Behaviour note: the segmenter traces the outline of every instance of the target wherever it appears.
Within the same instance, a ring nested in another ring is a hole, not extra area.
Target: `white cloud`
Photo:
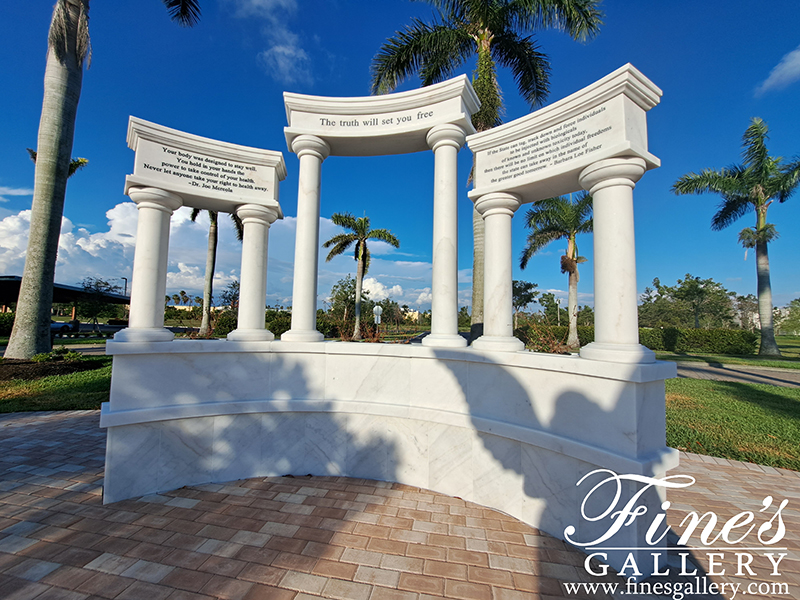
[[[369,292],[369,299],[376,301],[380,301],[389,298],[395,299],[395,298],[403,296],[403,287],[397,284],[389,288],[373,277],[366,277],[363,282],[363,289]]]
[[[121,277],[127,277],[130,290],[138,210],[133,202],[123,202],[106,211],[107,229],[94,233],[75,225],[68,217],[63,218],[56,273],[56,282],[72,285],[78,284],[86,277],[98,277],[122,284]],[[171,221],[167,290],[169,296],[183,289],[192,297],[202,295],[207,245],[208,220],[206,212],[202,212],[195,223],[190,220],[190,209],[184,207],[175,212]],[[401,305],[406,304],[425,309],[429,308],[431,299],[431,263],[421,261],[396,261],[380,255],[373,257],[365,285],[375,300],[390,297]],[[267,304],[291,306],[296,218],[287,217],[271,225],[269,237],[269,260],[267,280]],[[22,275],[30,223],[30,210],[0,218],[0,274]],[[238,278],[241,260],[241,246],[228,219],[220,219],[220,233],[213,291],[217,297],[231,281]],[[327,250],[321,247],[318,277],[318,298],[322,301],[336,282],[348,275],[355,276],[356,264],[351,252],[326,262]],[[320,218],[320,242],[325,241],[340,231],[329,218]],[[462,304],[469,304],[470,290],[460,290],[459,295]]]
[[[13,188],[2,186],[0,186],[0,202],[8,202],[8,198],[4,196],[28,196],[33,194],[33,189],[23,188]]]
[[[274,45],[258,54],[258,58],[270,77],[285,85],[308,84],[312,83],[313,79],[310,68],[311,61],[307,53],[297,45],[289,44],[290,45]]]
[[[800,80],[800,45],[799,47],[783,56],[781,60],[772,70],[767,78],[756,90],[755,95],[758,96],[762,95],[769,91],[784,89],[796,81]]]
[[[416,300],[414,303],[420,306],[430,304],[432,300],[431,288],[423,288],[418,295]]]
[[[258,53],[258,60],[271,78],[284,85],[309,85],[314,82],[311,67],[311,59],[302,45],[300,36],[288,28],[287,20],[298,11],[297,0],[227,0],[235,6],[235,16],[242,18],[256,18],[265,22],[262,32],[269,47]]]

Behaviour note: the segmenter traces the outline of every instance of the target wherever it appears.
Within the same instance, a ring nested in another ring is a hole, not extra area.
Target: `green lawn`
[[[103,366],[97,369],[65,375],[51,376],[32,381],[16,380],[0,382],[0,413],[27,411],[43,411],[99,409],[101,403],[109,399],[112,357],[86,357],[84,361],[100,362]]]
[[[768,385],[686,379],[671,379],[666,382],[667,400],[667,444],[671,447],[695,453],[796,470],[800,471],[800,389]]]
[[[692,353],[656,352],[657,360],[669,360],[681,362],[700,362],[712,365],[743,365],[757,367],[800,369],[800,336],[776,336],[776,340],[782,353],[782,357],[770,358],[761,358],[756,355],[743,356],[719,355]]]

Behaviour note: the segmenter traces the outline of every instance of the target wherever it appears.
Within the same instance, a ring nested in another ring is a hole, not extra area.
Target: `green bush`
[[[758,346],[758,334],[745,330],[731,329],[703,329],[667,327],[663,328],[639,328],[640,343],[653,351],[686,352],[731,355],[746,355],[755,354]],[[528,347],[537,351],[551,351],[554,339],[565,345],[568,333],[568,326],[550,326],[539,324],[526,324],[515,330],[515,335],[525,342]],[[581,347],[594,341],[594,326],[578,326],[578,334]]]
[[[215,337],[221,338],[226,336],[237,328],[238,315],[237,311],[229,310],[222,311],[216,311],[212,313],[213,319],[213,333]]]
[[[14,321],[15,313],[0,313],[0,336],[10,336]]]
[[[275,309],[269,308],[266,312],[265,318],[266,322],[265,324],[267,329],[272,332],[275,336],[277,338],[291,328],[291,313],[285,310]]]

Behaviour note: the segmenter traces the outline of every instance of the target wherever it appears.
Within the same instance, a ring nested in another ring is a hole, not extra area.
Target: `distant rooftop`
[[[98,295],[95,293],[87,292],[81,287],[55,283],[52,303],[72,303],[89,298],[95,299]],[[17,302],[22,278],[19,276],[0,276],[0,305],[8,305]],[[110,303],[121,304],[130,304],[130,298],[121,294],[111,293],[100,293],[101,297],[106,301]]]

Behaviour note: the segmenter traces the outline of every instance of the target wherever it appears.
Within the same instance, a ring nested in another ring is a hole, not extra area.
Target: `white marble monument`
[[[341,475],[399,482],[445,493],[499,509],[549,533],[580,543],[602,538],[610,526],[614,489],[605,488],[584,505],[583,500],[596,479],[576,485],[588,473],[601,468],[636,478],[662,476],[677,463],[677,452],[665,446],[664,379],[675,376],[675,364],[658,362],[637,342],[632,190],[640,176],[659,161],[647,152],[645,112],[659,101],[660,90],[629,65],[572,96],[493,131],[472,135],[469,117],[478,104],[464,76],[426,89],[374,98],[333,99],[286,94],[288,146],[300,159],[292,329],[275,342],[264,328],[263,282],[266,276],[266,240],[269,223],[281,216],[276,187],[285,172],[278,152],[225,149],[215,143],[132,119],[131,147],[137,149],[136,168],[125,188],[140,208],[130,326],[106,346],[114,361],[110,402],[103,405],[101,423],[108,431],[104,502],[110,502],[194,484],[273,475]],[[321,164],[328,155],[410,152],[430,148],[435,152],[433,330],[428,346],[323,342],[315,326]],[[519,205],[584,187],[595,199],[595,283],[597,341],[575,357],[525,352],[511,331],[511,220]],[[175,340],[162,326],[169,214],[182,204],[236,211],[246,223],[239,329],[224,340]],[[456,339],[456,153],[465,141],[476,154],[475,188],[469,195],[486,222],[486,333],[469,349]],[[613,548],[633,548],[640,565],[662,546],[646,547],[645,530],[662,512],[663,490],[649,490],[637,501],[644,511],[604,543]],[[202,166],[224,161],[246,187],[240,190],[204,168],[191,185],[177,158]],[[619,487],[625,502],[643,488],[628,480]],[[628,553],[608,551],[608,563],[619,570]]]
[[[287,146],[300,157],[295,273],[293,287],[292,326],[280,339],[288,341],[322,341],[323,337],[316,329],[321,166],[327,156],[367,156],[397,154],[433,150],[435,164],[432,219],[433,227],[432,315],[431,332],[423,341],[423,345],[437,347],[466,347],[466,340],[458,335],[457,262],[458,246],[457,223],[458,186],[457,155],[467,135],[475,132],[469,117],[479,109],[479,101],[465,75],[426,88],[381,96],[346,98],[334,98],[284,93],[288,125],[285,129]]]

